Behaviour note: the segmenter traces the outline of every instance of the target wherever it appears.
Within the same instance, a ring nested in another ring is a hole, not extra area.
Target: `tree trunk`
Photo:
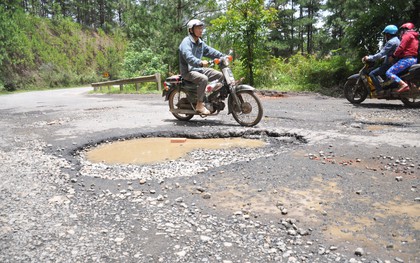
[[[307,54],[311,54],[312,52],[312,35],[313,27],[311,22],[309,22],[307,25]],[[313,16],[313,7],[311,2],[308,6],[308,21],[313,21],[312,20]]]
[[[103,0],[99,0],[99,26],[102,28],[104,28],[105,22],[105,1]]]
[[[294,50],[294,44],[295,46],[294,41],[295,43],[294,38],[294,24],[295,20],[294,19],[294,15],[292,14],[290,18],[291,20],[291,24],[290,22],[291,27],[290,38],[291,36],[290,47],[290,54],[293,54]],[[294,0],[291,1],[291,7],[293,11],[294,9],[294,4],[295,4]]]
[[[299,46],[302,56],[304,53],[304,48],[303,27],[302,25],[299,25]],[[303,7],[301,6],[299,7],[300,11],[299,18],[302,19],[303,17]]]
[[[252,87],[254,84],[253,64],[253,52],[252,43],[249,43],[248,41],[247,48],[247,52],[248,66],[249,82]]]

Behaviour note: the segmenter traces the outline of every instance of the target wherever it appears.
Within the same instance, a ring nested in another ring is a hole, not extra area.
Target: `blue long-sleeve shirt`
[[[368,56],[368,60],[376,61],[377,60],[383,57],[385,57],[384,64],[392,64],[390,63],[389,62],[389,58],[394,52],[400,44],[400,41],[398,37],[396,36],[395,36],[388,41],[387,41],[380,51],[374,55],[370,55]]]
[[[205,44],[205,42],[200,39],[196,42],[194,40],[191,35],[184,38],[179,47],[179,62],[180,72],[183,77],[186,74],[191,71],[197,71],[201,73],[202,69],[201,61],[203,56],[213,59],[223,57],[223,53],[222,53],[215,49]]]

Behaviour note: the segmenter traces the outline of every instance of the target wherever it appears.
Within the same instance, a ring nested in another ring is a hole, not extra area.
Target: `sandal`
[[[405,92],[410,90],[410,89],[408,85],[405,85],[403,86],[397,90],[397,93],[400,93]]]

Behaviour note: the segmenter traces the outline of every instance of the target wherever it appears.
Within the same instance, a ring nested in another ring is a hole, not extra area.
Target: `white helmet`
[[[187,25],[187,28],[188,34],[194,34],[190,32],[190,29],[192,29],[196,26],[204,26],[204,23],[197,19],[193,19],[189,21]]]

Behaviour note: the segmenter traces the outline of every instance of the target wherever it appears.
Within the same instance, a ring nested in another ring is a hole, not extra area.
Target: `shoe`
[[[205,107],[203,102],[197,102],[196,109],[196,111],[200,114],[205,115],[209,115],[210,113],[210,111]]]
[[[407,85],[405,86],[404,86],[398,89],[397,92],[398,93],[406,92],[410,90],[409,86]]]
[[[384,91],[380,90],[382,91],[377,91],[377,98],[380,99],[385,97]]]

